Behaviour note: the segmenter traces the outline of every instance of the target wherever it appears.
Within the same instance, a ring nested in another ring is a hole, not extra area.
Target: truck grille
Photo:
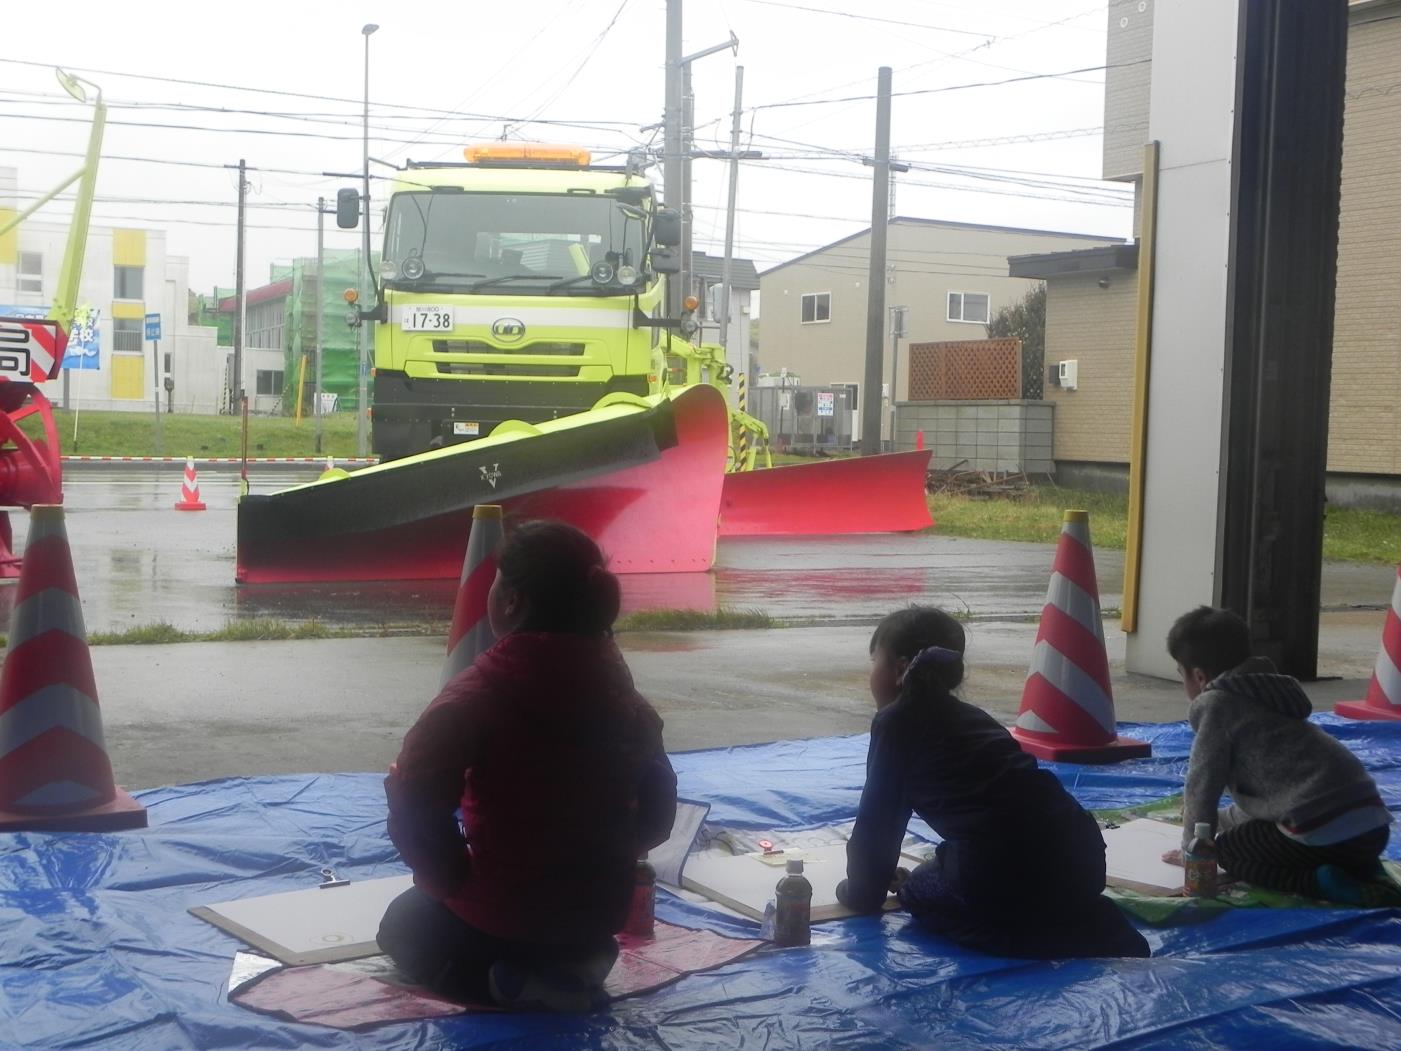
[[[519,363],[436,362],[437,373],[444,375],[453,375],[574,378],[579,375],[580,367]]]
[[[583,356],[586,351],[585,344],[573,342],[543,341],[532,342],[518,347],[497,347],[480,340],[454,340],[436,339],[431,342],[435,354],[468,354],[558,356]]]

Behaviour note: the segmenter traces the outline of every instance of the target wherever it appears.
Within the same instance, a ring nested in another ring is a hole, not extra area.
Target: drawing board
[[[1163,853],[1181,848],[1182,827],[1148,819],[1136,819],[1117,827],[1103,829],[1103,836],[1106,846],[1106,872],[1108,884],[1154,896],[1182,895],[1184,888],[1184,872],[1183,867],[1162,862]]]
[[[753,919],[763,920],[765,905],[774,898],[776,884],[784,877],[786,860],[800,857],[804,863],[804,875],[812,885],[811,921],[820,922],[856,915],[836,901],[836,887],[846,875],[847,855],[844,841],[821,846],[807,847],[767,855],[761,852],[734,854],[712,851],[691,854],[686,861],[682,886]],[[901,855],[900,865],[912,869],[921,859]],[[898,901],[892,896],[887,898],[886,908],[898,907]]]
[[[336,962],[379,954],[375,935],[390,902],[412,885],[412,876],[402,876],[353,882],[325,889],[317,887],[190,908],[191,913],[290,965]]]

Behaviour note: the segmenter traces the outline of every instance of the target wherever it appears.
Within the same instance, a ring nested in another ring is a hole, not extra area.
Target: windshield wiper
[[[562,275],[541,274],[533,272],[526,272],[499,276],[474,283],[466,288],[469,293],[485,288],[515,280],[527,279],[536,280],[558,280]]]
[[[546,291],[552,292],[558,289],[565,288],[585,281],[589,281],[593,279],[592,273],[588,274],[578,275],[572,277],[557,281],[549,286]],[[598,286],[601,288],[617,284],[615,280],[610,279],[609,281]]]

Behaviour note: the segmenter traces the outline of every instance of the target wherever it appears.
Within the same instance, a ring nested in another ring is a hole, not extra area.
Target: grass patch
[[[149,645],[179,643],[193,641],[192,634],[177,628],[167,622],[159,622],[114,632],[94,632],[89,635],[88,641],[91,646],[114,645]]]
[[[1120,549],[1124,548],[1127,525],[1127,496],[1118,494],[1040,486],[1030,488],[1020,500],[1000,499],[978,500],[959,495],[930,494],[928,500],[936,531],[944,535],[984,539],[1054,543],[1060,534],[1064,509],[1081,509],[1089,511],[1092,542],[1099,548]]]
[[[1127,495],[1041,486],[1030,488],[1022,499],[975,500],[961,495],[931,494],[927,500],[939,534],[982,539],[1053,543],[1058,539],[1064,509],[1089,510],[1092,542],[1098,548],[1119,550],[1125,547],[1127,528]],[[1401,563],[1401,514],[1370,510],[1331,508],[1326,513],[1323,548],[1324,560],[1390,565]]]
[[[91,646],[131,645],[151,645],[196,642],[260,641],[359,637],[375,633],[361,630],[330,628],[314,620],[307,622],[288,622],[270,618],[257,618],[230,622],[220,629],[199,632],[185,631],[162,621],[113,632],[92,632],[87,640]]]
[[[615,632],[676,631],[694,631],[738,629],[761,630],[776,627],[776,623],[770,615],[758,610],[730,610],[722,609],[712,612],[673,609],[669,610],[638,611],[621,618],[615,625]]]
[[[157,451],[153,412],[121,412],[81,411],[77,416],[77,434],[74,438],[75,414],[71,411],[55,410],[61,453],[101,456],[170,456],[229,457],[242,455],[241,418],[231,416],[172,414],[163,415],[161,450]],[[279,416],[249,416],[249,457],[315,456],[315,425],[312,419],[304,417],[299,427],[293,418]],[[337,412],[323,418],[323,454],[343,458],[356,456],[356,415],[352,412]],[[38,416],[29,416],[20,425],[31,437],[43,435]]]
[[[1330,508],[1326,515],[1324,533],[1324,559],[1388,565],[1394,565],[1401,561],[1401,515],[1381,511],[1345,508]]]

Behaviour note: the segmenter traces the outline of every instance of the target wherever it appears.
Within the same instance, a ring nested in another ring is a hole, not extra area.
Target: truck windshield
[[[640,268],[643,248],[643,222],[626,214],[614,198],[583,193],[565,195],[482,193],[441,190],[397,193],[391,200],[387,214],[384,276],[388,287],[409,290],[422,287],[488,295],[507,290],[567,296],[619,294],[623,288],[612,282],[597,284],[585,280],[550,289],[568,279],[588,275],[595,263],[612,262],[605,275],[624,265]]]

